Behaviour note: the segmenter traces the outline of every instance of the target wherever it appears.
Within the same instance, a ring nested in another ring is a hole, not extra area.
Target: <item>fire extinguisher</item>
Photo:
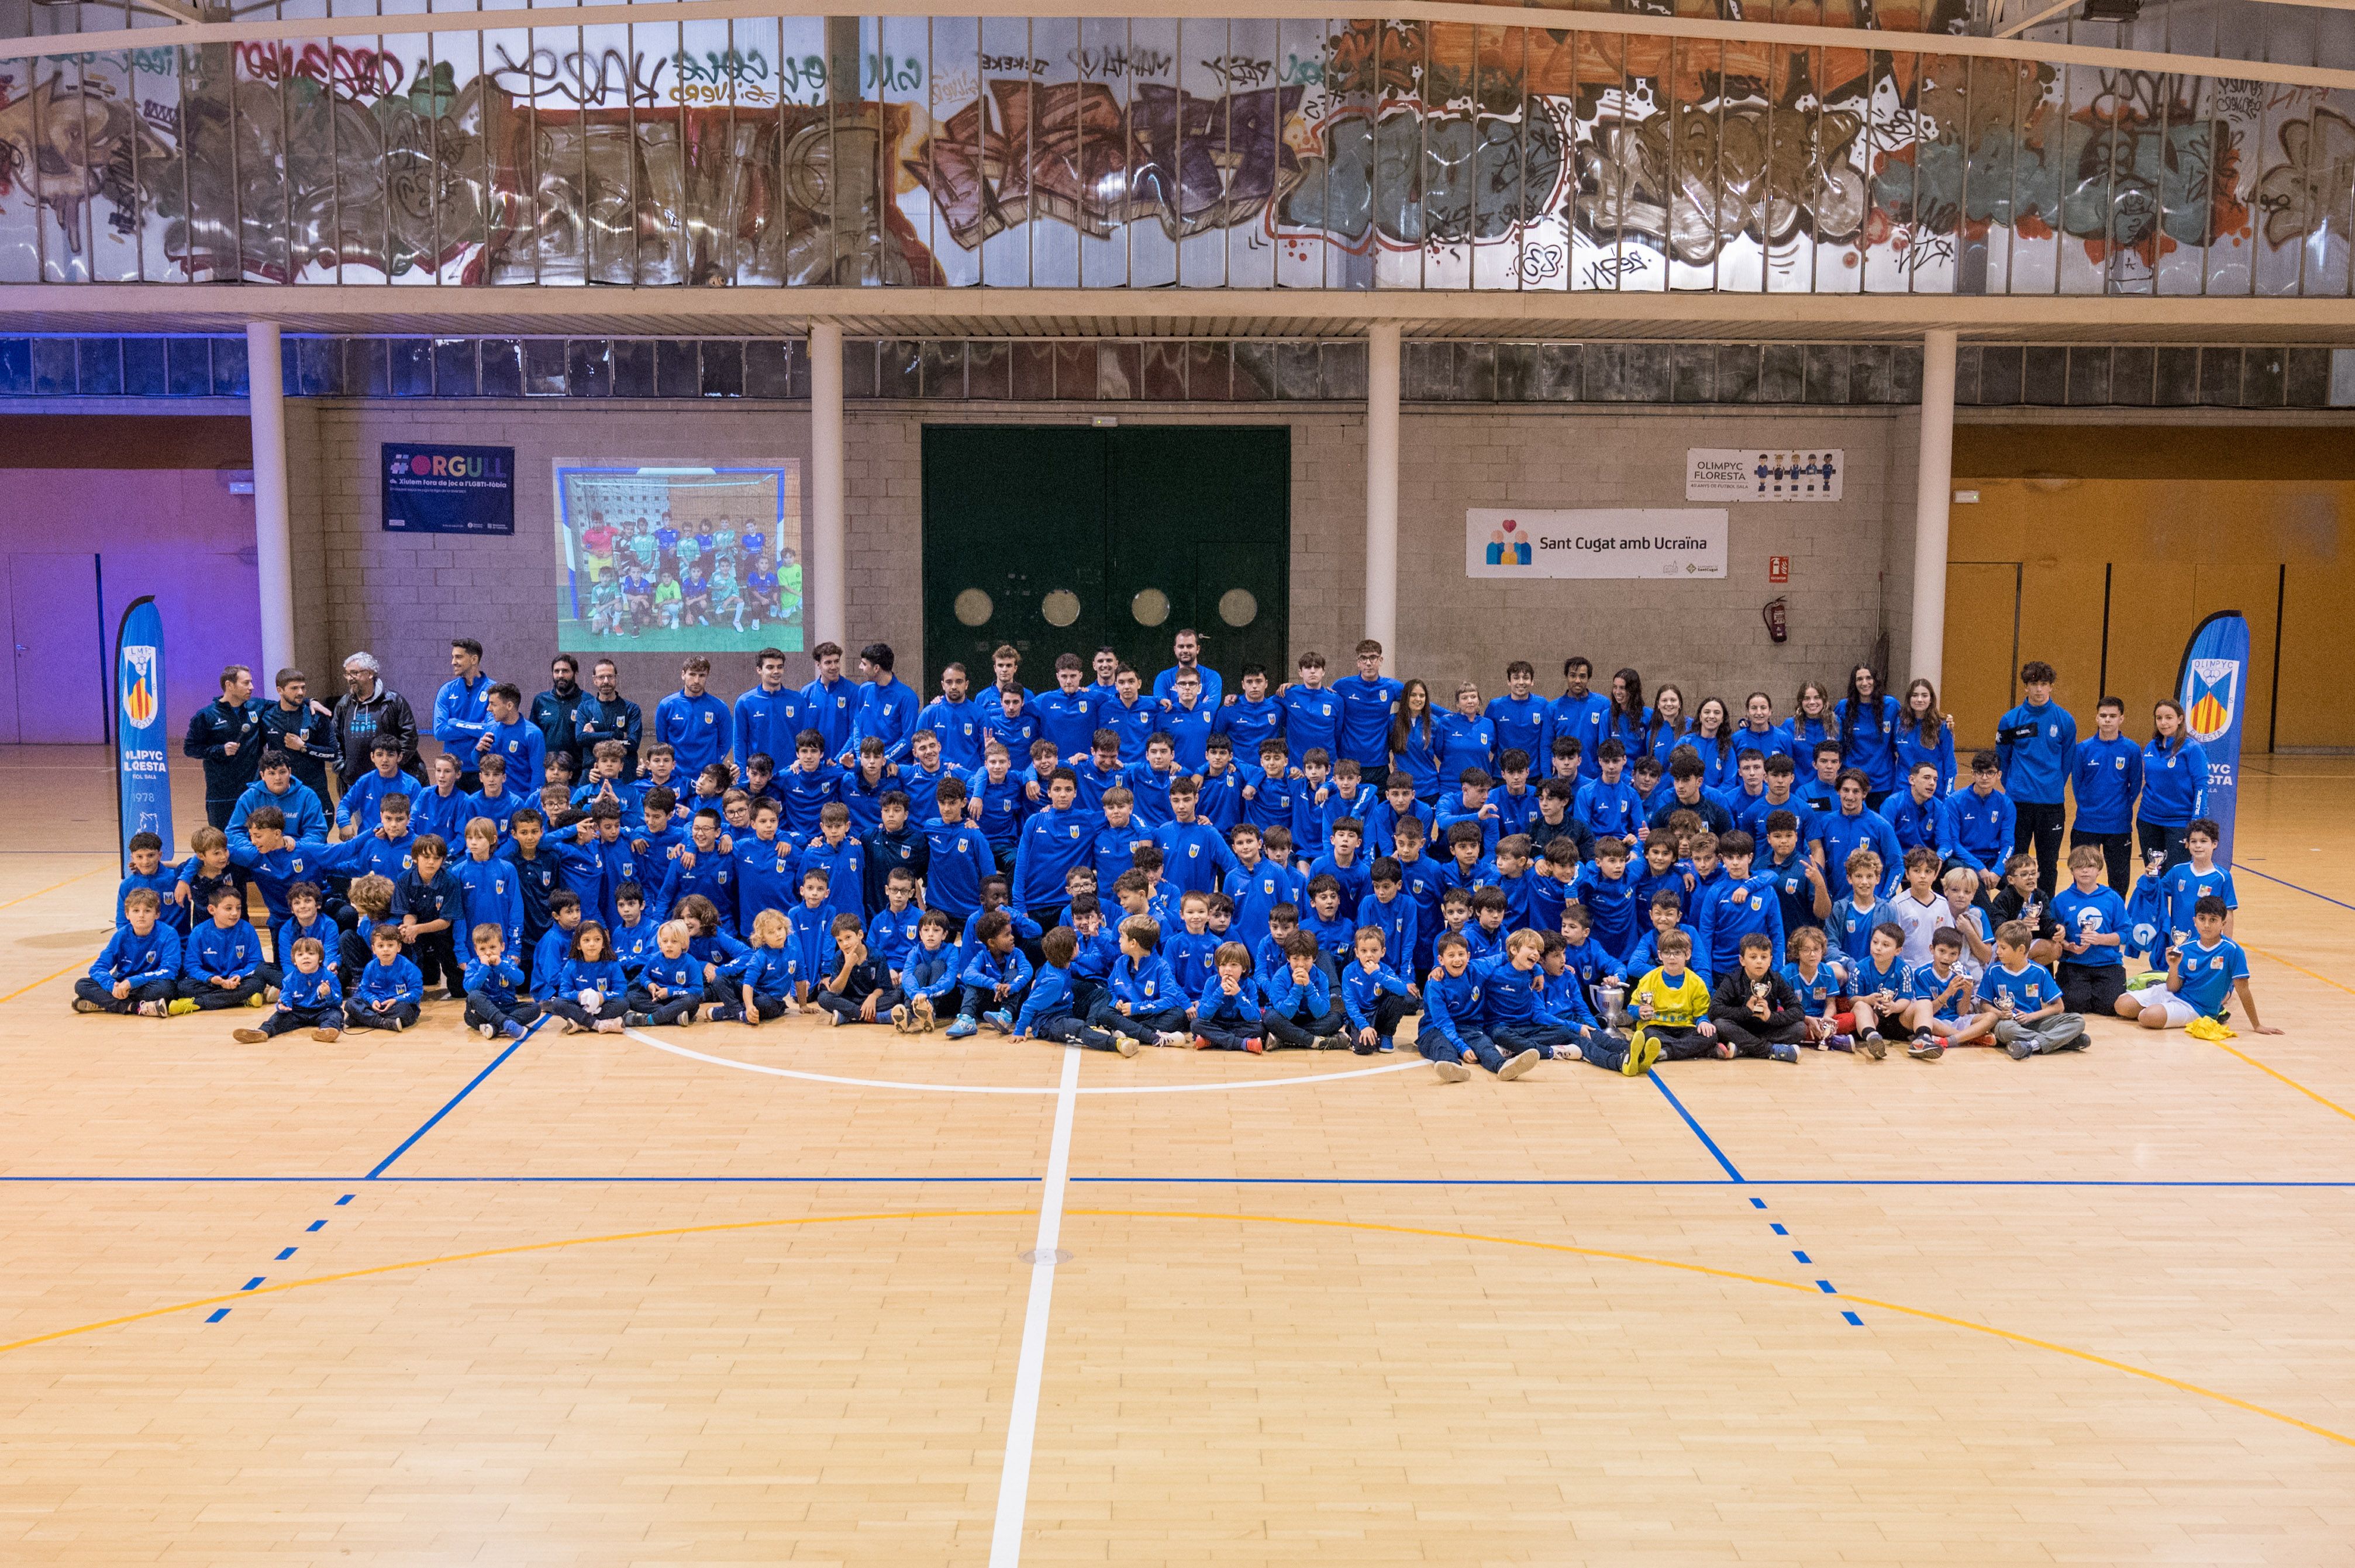
[[[1777,597],[1762,607],[1762,617],[1773,643],[1781,644],[1787,641],[1786,613],[1787,601],[1785,597]]]

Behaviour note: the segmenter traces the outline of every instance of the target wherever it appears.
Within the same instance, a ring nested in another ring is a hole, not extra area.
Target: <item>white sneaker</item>
[[[1433,1063],[1435,1076],[1442,1082],[1462,1082],[1469,1077],[1469,1072],[1461,1063],[1442,1060]]]
[[[1500,1080],[1512,1080],[1525,1075],[1540,1060],[1540,1054],[1534,1050],[1527,1050],[1508,1060],[1499,1069],[1497,1075]]]
[[[1160,1047],[1178,1047],[1190,1044],[1190,1036],[1180,1033],[1163,1031],[1156,1033],[1155,1044]]]
[[[1138,1042],[1124,1034],[1115,1036],[1114,1050],[1124,1057],[1134,1057],[1139,1051]],[[1169,1037],[1165,1034],[1160,1042],[1165,1044],[1169,1043]]]
[[[476,1031],[481,1037],[486,1040],[496,1038],[496,1031],[493,1025],[485,1023],[476,1025]]]

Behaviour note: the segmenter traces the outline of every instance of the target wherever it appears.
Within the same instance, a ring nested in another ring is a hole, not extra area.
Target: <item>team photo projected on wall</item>
[[[798,553],[802,506],[798,461],[787,459],[776,466],[720,468],[659,464],[615,466],[556,465],[557,537],[564,575],[559,595],[559,647],[573,652],[758,650],[766,646],[798,652],[803,646],[803,573]]]

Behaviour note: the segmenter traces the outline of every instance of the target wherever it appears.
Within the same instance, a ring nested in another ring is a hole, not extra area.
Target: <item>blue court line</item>
[[[1863,1321],[1858,1314],[1852,1310],[1844,1310],[1841,1315],[1846,1321],[1852,1326],[1864,1327]]]
[[[298,1249],[291,1245],[284,1248],[277,1256],[276,1261],[283,1261],[293,1256]]]
[[[241,1291],[250,1292],[257,1288],[263,1283],[266,1277],[255,1277],[241,1287]]]
[[[1819,1279],[1815,1282],[1823,1293],[1829,1295],[1837,1295],[1838,1293],[1828,1280]]]
[[[2236,863],[2230,869],[2236,873],[2245,871],[2250,874],[2345,909],[2355,910],[2355,904],[2350,904],[2286,880],[2258,871],[2244,863]]]
[[[524,1035],[515,1040],[405,1140],[367,1174],[366,1180],[375,1180],[441,1121],[536,1033],[545,1020],[544,1014]],[[341,1202],[349,1202],[348,1196]]]
[[[1743,1176],[1681,1102],[1657,1074],[1646,1075],[1650,1082],[1663,1095],[1733,1182],[1740,1183],[1746,1180]]]
[[[207,1324],[217,1323],[228,1316],[231,1309],[225,1307],[218,1309],[208,1316],[205,1320]]]

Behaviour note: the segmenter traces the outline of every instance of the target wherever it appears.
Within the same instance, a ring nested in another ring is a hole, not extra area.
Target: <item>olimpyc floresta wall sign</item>
[[[1901,45],[1959,24],[1960,6],[1895,2],[1825,7],[1811,22],[1874,28],[1870,48],[1415,21],[909,16],[858,19],[855,51],[816,17],[567,26],[88,51],[0,61],[0,281],[255,281],[349,283],[1135,287],[2346,296],[2351,286],[2355,93],[2263,81],[1919,52]]]

